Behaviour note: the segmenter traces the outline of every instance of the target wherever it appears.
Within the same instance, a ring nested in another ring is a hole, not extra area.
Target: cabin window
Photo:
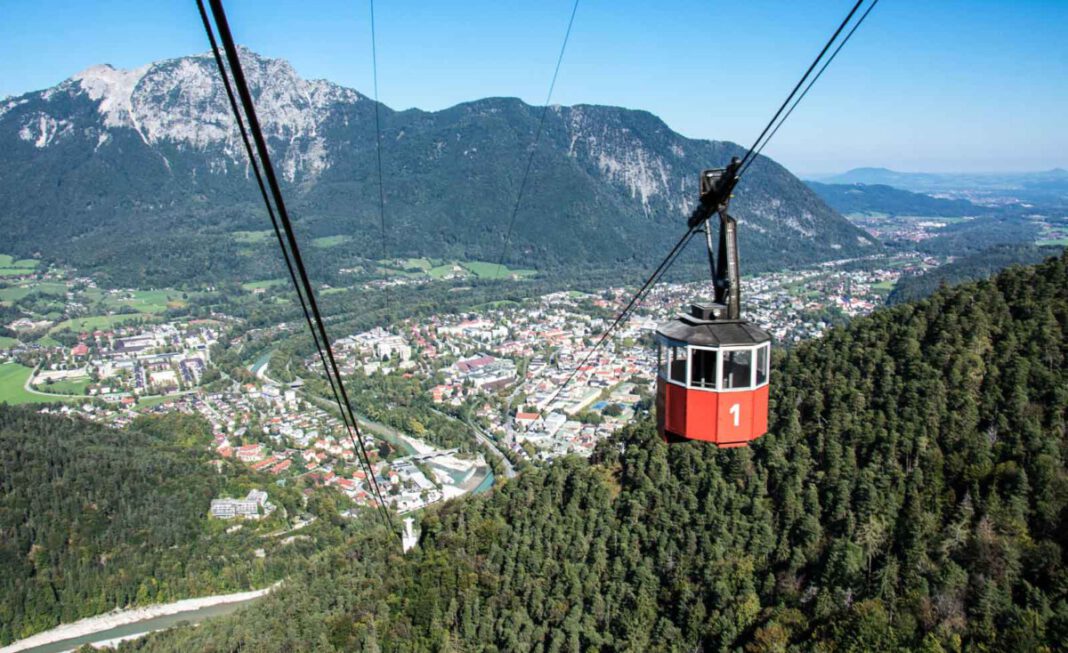
[[[756,377],[756,386],[768,382],[770,357],[770,345],[762,345],[757,350]]]
[[[670,380],[685,384],[687,377],[687,349],[684,345],[680,347],[670,347],[671,354],[670,371]]]
[[[657,353],[657,372],[660,377],[664,378],[668,378],[668,362],[670,354],[670,348],[664,343],[658,340]]]
[[[729,350],[723,352],[722,377],[721,388],[726,389],[738,389],[751,387],[753,356],[753,351],[749,349],[743,350]]]
[[[717,351],[713,350],[697,349],[693,349],[691,353],[691,385],[698,388],[715,389],[717,376]]]

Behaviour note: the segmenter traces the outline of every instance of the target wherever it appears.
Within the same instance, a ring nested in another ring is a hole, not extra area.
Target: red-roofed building
[[[238,460],[248,463],[262,460],[264,456],[263,449],[263,444],[256,444],[244,445],[237,448],[236,453]]]
[[[84,343],[79,343],[72,348],[71,352],[73,356],[78,357],[86,356],[88,354],[89,350],[88,346]]]
[[[272,465],[277,462],[277,459],[273,456],[266,459],[255,463],[250,466],[253,471],[260,471]]]
[[[517,427],[521,427],[525,429],[536,423],[540,419],[540,415],[538,413],[528,412],[517,412],[514,420]]]
[[[438,385],[431,389],[432,400],[436,403],[441,403],[446,395],[451,389],[449,385]]]
[[[337,481],[337,485],[344,491],[352,491],[356,489],[357,483],[350,479],[346,479],[342,478]]]
[[[468,372],[483,367],[492,363],[496,360],[493,356],[483,356],[481,357],[465,360],[461,360],[456,363],[456,368],[462,372]]]
[[[286,459],[273,466],[269,471],[272,474],[276,475],[281,473],[289,469],[292,464],[292,460]]]

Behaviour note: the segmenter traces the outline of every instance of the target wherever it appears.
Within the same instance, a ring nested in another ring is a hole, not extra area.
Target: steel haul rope
[[[325,372],[334,393],[342,419],[354,448],[366,470],[379,511],[391,532],[400,538],[401,534],[394,527],[374,471],[336,361],[314,291],[305,267],[262,131],[221,0],[209,0],[212,12],[240,101],[255,147],[254,153],[242,125],[241,129],[250,160],[254,161],[257,153],[270,191],[269,197],[257,172],[261,193],[277,230],[275,208],[292,258],[282,249],[299,296],[303,292],[301,303]],[[226,87],[239,126],[242,120],[220,56],[211,26],[204,11],[203,0],[196,0]],[[275,206],[272,210],[270,198]]]
[[[498,264],[497,276],[500,277],[514,227],[532,168],[538,144],[539,143],[555,86],[574,22],[580,0],[575,0],[563,41],[556,63],[545,102],[542,109],[523,175],[520,184],[515,204],[512,210],[501,253]]]

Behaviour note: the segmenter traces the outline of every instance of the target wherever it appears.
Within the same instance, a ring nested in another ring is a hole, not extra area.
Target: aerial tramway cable
[[[798,97],[798,93],[805,83],[865,1],[858,0],[854,5],[786,98],[739,163],[735,183],[748,168],[823,73],[831,62],[878,2],[874,0]],[[638,304],[644,294],[664,276],[698,230],[692,226],[675,245],[598,340],[582,360],[571,372],[545,405],[546,409],[551,406],[622,321]],[[797,97],[792,106],[782,115],[795,96]]]
[[[271,207],[272,198],[293,259],[285,255],[294,283],[299,276],[300,284],[295,284],[299,297],[303,289],[302,306],[325,372],[335,394],[342,419],[354,448],[366,469],[379,511],[390,531],[400,538],[401,534],[394,527],[378,483],[336,361],[314,291],[307,273],[257,116],[252,98],[238,55],[221,0],[209,0],[212,12],[240,100],[263,170],[270,192],[270,199],[261,182],[260,187],[273,223],[275,214]],[[227,75],[201,0],[196,0],[224,80]],[[241,125],[241,117],[229,83],[225,84],[237,122]],[[256,159],[246,135],[244,141],[251,161]]]
[[[680,254],[698,230],[694,228],[687,231],[676,243],[668,255],[653,272],[642,286],[632,297],[630,301],[587,354],[573,369],[565,381],[545,405],[550,406],[570,383],[614,330],[634,308],[648,289],[655,285]]]
[[[825,45],[768,123],[744,157],[741,164],[743,168],[748,164],[761,141],[771,128],[815,68],[833,44],[839,35],[865,0],[857,0],[853,7]]]
[[[510,244],[510,240],[529,178],[537,149],[549,109],[551,100],[577,11],[580,0],[575,0],[555,67],[533,140],[514,206],[511,214],[498,264],[497,277],[499,278],[503,269],[504,260]]]
[[[795,100],[789,109],[774,128],[756,150],[754,156],[742,168],[739,172],[739,177],[757,159],[766,145],[774,136],[819,79],[860,26],[878,3],[879,0],[873,0],[865,11],[835,49],[817,73],[809,82],[803,91]]]
[[[377,46],[375,22],[374,0],[370,0],[370,19],[374,102],[374,107],[376,138],[376,151],[378,186],[379,211],[381,234],[381,258],[388,259],[387,235],[385,215],[385,206],[384,183],[382,155],[382,136],[378,84],[377,61]],[[383,289],[384,302],[388,313],[390,305],[390,298],[388,284]]]
[[[267,209],[278,244],[281,250],[288,273],[297,295],[304,316],[321,360],[326,368],[326,361],[318,341],[318,337],[312,325],[310,314],[287,249],[257,161],[235,98],[226,68],[218,49],[214,34],[202,1],[198,0],[198,8],[211,45],[215,61],[219,70],[229,103],[232,110],[262,198]],[[327,376],[328,381],[335,400],[340,404],[340,399],[332,376]]]

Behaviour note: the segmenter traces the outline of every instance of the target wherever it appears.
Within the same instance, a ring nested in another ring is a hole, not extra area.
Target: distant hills
[[[212,57],[201,55],[158,62],[128,71],[95,65],[52,88],[0,101],[0,228],[5,252],[20,257],[38,255],[104,274],[112,283],[145,284],[279,276],[280,268],[272,239],[247,236],[270,227],[254,186]],[[302,239],[321,239],[307,253],[320,278],[330,279],[339,269],[388,256],[497,261],[541,109],[510,98],[487,98],[436,112],[395,111],[381,104],[387,228],[385,252],[379,226],[373,101],[356,91],[321,80],[303,80],[286,61],[264,58],[242,48],[243,63]],[[652,114],[613,107],[583,105],[551,107],[506,261],[514,267],[542,269],[644,267],[659,257],[680,233],[695,196],[698,173],[744,152],[734,143],[685,139]],[[736,192],[734,214],[745,224],[740,234],[748,270],[871,253],[880,246],[837,214],[781,165],[760,157]]]
[[[1010,266],[1034,264],[1060,253],[1061,249],[1056,247],[1041,247],[1033,245],[997,245],[990,248],[964,256],[954,261],[918,275],[904,276],[900,278],[887,298],[887,304],[893,305],[919,300],[931,295],[943,285],[954,285],[986,278]]]
[[[805,182],[816,194],[833,208],[844,214],[869,212],[886,213],[893,215],[906,215],[940,217],[954,217],[975,216],[989,212],[990,208],[978,206],[967,200],[938,198],[927,194],[911,192],[883,184],[866,184],[862,183],[832,184],[809,181]]]
[[[813,180],[827,184],[852,184],[885,185],[917,192],[938,192],[972,190],[984,191],[1013,190],[1034,193],[1050,193],[1063,194],[1068,193],[1068,170],[1057,168],[1046,171],[1019,173],[932,173],[900,172],[878,167],[864,167],[853,169],[837,175],[814,177]]]
[[[1068,173],[1062,170],[1018,175],[945,175],[922,173],[899,173],[879,168],[863,168],[831,179],[852,180],[880,180],[924,189],[917,192],[886,184],[851,180],[845,183],[805,182],[811,189],[833,208],[845,214],[884,214],[894,219],[914,217],[933,218],[965,218],[951,221],[933,237],[917,243],[896,243],[931,254],[959,256],[973,254],[992,246],[1012,245],[1026,248],[1041,239],[1045,229],[1060,229],[1068,216]],[[986,267],[987,275],[997,269]]]

